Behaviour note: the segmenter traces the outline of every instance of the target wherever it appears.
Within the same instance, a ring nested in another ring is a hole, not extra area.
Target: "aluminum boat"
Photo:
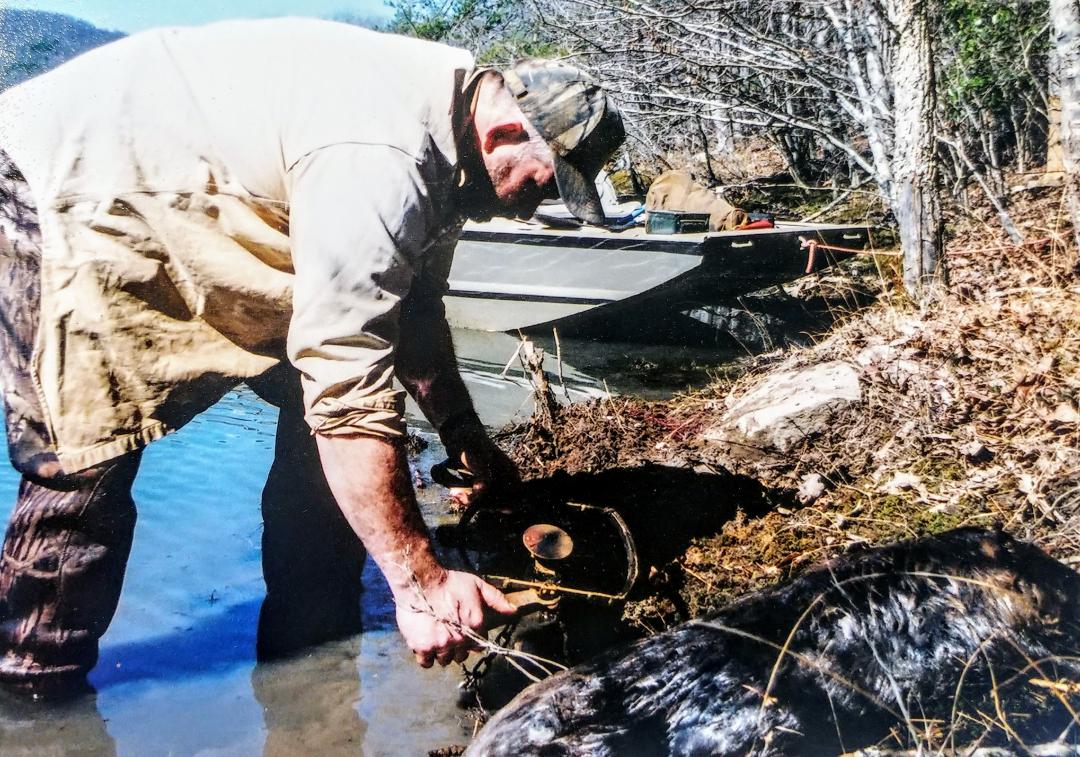
[[[639,224],[617,231],[599,227],[553,228],[539,222],[498,219],[483,223],[467,222],[457,245],[445,303],[448,321],[455,327],[496,331],[543,331],[557,325],[562,333],[590,333],[636,322],[661,320],[705,306],[734,303],[737,297],[799,278],[810,270],[819,270],[856,253],[820,250],[810,257],[803,240],[854,250],[866,249],[870,242],[870,230],[863,226],[778,222],[774,228],[706,233],[652,234]]]

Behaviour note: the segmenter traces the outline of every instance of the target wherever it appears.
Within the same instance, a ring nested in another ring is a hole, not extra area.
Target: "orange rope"
[[[871,250],[858,249],[826,244],[815,240],[800,237],[800,249],[808,249],[808,258],[805,273],[812,273],[816,259],[816,253],[818,249],[858,255],[900,257],[901,253],[889,252],[883,252]]]

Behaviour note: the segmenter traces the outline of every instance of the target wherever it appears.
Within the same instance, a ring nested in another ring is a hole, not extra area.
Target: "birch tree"
[[[814,162],[835,174],[864,174],[874,181],[897,219],[907,266],[905,280],[913,296],[922,297],[925,283],[942,273],[939,262],[941,226],[937,193],[934,71],[926,0],[569,0],[536,0],[547,23],[578,43],[582,61],[615,91],[637,128],[636,136],[655,151],[685,148],[704,130],[692,128],[703,120],[724,121],[744,133],[767,134],[776,142],[796,178]]]
[[[1055,38],[1055,47],[1059,69],[1061,112],[1060,132],[1063,150],[1063,158],[1066,180],[1066,195],[1074,230],[1074,239],[1080,246],[1080,0],[1051,0],[1050,6]]]
[[[899,33],[892,68],[892,87],[894,94],[894,136],[890,201],[898,226],[903,256],[904,282],[908,292],[915,300],[924,300],[933,295],[944,272],[941,256],[942,227],[938,181],[937,138],[935,131],[936,98],[933,59],[927,10],[924,0],[890,0],[889,19]]]

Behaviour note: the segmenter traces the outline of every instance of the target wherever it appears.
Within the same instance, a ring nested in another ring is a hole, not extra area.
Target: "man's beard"
[[[455,204],[458,215],[462,217],[477,221],[488,221],[501,209],[501,204],[495,192],[494,187],[488,174],[482,163],[477,167],[465,173],[466,182],[456,192]]]

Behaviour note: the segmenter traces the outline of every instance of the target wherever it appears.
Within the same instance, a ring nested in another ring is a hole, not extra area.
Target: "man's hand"
[[[516,610],[499,590],[472,574],[454,571],[445,572],[442,580],[426,587],[415,585],[413,597],[397,596],[397,620],[400,631],[422,667],[429,668],[437,661],[443,667],[452,662],[462,662],[477,645],[466,633],[471,632],[482,636],[486,634],[485,619],[492,612],[512,616]]]
[[[401,306],[395,367],[396,375],[438,431],[451,462],[450,469],[463,470],[476,481],[471,488],[452,488],[451,495],[463,504],[496,491],[512,488],[520,480],[518,472],[507,456],[491,442],[473,407],[471,399],[458,370],[451,335],[440,298],[444,287],[423,275],[414,284]],[[443,252],[442,260],[448,273],[453,247],[452,243]]]
[[[319,434],[316,439],[326,478],[343,513],[381,569],[394,596],[400,630],[422,665],[429,666],[436,660],[443,664],[465,657],[474,643],[465,637],[465,629],[483,631],[485,607],[499,613],[514,613],[514,609],[500,592],[474,575],[445,571],[436,558],[413,495],[404,451],[401,444],[374,437],[354,435],[327,436]]]
[[[453,495],[462,505],[468,505],[485,495],[511,489],[520,482],[520,475],[517,468],[507,455],[484,434],[471,446],[462,450],[459,454],[461,465],[473,478],[472,486],[468,489],[454,490]]]
[[[501,592],[473,574],[445,570],[437,561],[413,495],[405,456],[401,444],[368,436],[327,436],[319,434],[316,439],[326,478],[346,518],[382,570],[395,599],[399,629],[421,665],[428,668],[436,661],[443,665],[465,658],[476,643],[467,637],[468,631],[484,634],[486,610],[498,614],[513,614],[516,610]]]
[[[520,475],[514,463],[488,436],[478,418],[473,414],[451,424],[440,431],[448,455],[458,468],[471,476],[472,484],[467,488],[451,488],[451,495],[461,504],[466,506],[482,497],[511,489],[520,483]]]

